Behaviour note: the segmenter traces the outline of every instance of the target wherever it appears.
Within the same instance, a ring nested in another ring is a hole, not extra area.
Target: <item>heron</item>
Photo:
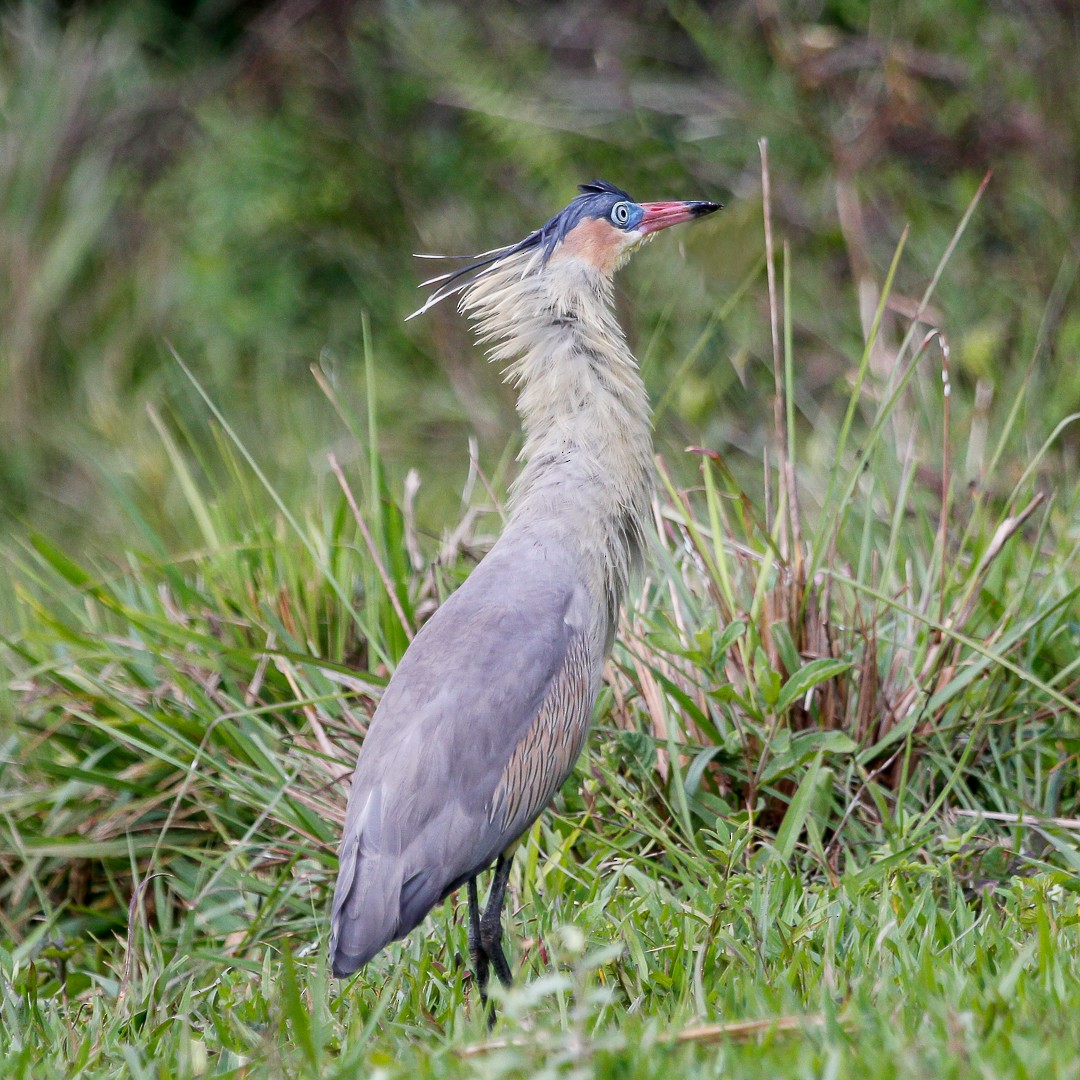
[[[505,987],[513,980],[503,947],[502,912],[514,848],[567,779],[583,747],[625,591],[646,545],[654,465],[649,401],[638,367],[613,312],[613,276],[635,250],[662,230],[721,209],[712,201],[638,202],[617,186],[600,179],[583,185],[568,206],[519,242],[469,257],[468,265],[423,282],[433,289],[416,316],[452,295],[516,390],[524,438],[504,531],[484,558],[417,633],[385,688],[360,749],[348,799],[331,918],[330,954],[335,977],[351,975],[391,942],[411,932],[435,905],[464,884],[468,889],[468,948],[482,1007],[487,1007],[490,969]],[[495,864],[487,902],[481,912],[476,878]]]

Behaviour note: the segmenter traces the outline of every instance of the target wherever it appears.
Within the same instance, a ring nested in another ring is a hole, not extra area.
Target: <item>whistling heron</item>
[[[649,404],[644,386],[612,310],[612,276],[636,248],[660,230],[717,211],[718,203],[701,201],[639,203],[608,182],[594,181],[551,221],[516,244],[481,254],[468,266],[423,283],[437,287],[417,314],[456,294],[518,393],[525,440],[505,531],[479,565],[415,636],[386,688],[362,745],[349,797],[332,912],[331,952],[334,975],[345,977],[419,924],[434,905],[465,883],[468,887],[470,953],[483,1000],[491,965],[504,985],[512,979],[502,947],[501,912],[514,846],[563,783],[582,749],[629,575],[640,557],[648,524],[653,463]],[[488,904],[481,915],[475,878],[495,862]]]

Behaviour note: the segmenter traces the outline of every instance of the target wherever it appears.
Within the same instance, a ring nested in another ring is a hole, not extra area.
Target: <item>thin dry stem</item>
[[[728,1041],[745,1041],[760,1035],[767,1035],[798,1032],[810,1028],[822,1027],[827,1019],[821,1014],[804,1014],[691,1026],[677,1031],[662,1033],[657,1040],[664,1044],[710,1044]],[[525,1047],[530,1044],[525,1037],[506,1037],[467,1045],[455,1051],[460,1058],[470,1058],[514,1047]],[[847,1026],[842,1020],[840,1026]]]
[[[989,820],[1030,828],[1056,827],[1067,830],[1080,832],[1080,818],[1042,817],[1031,815],[979,810],[974,810],[954,808],[949,811],[952,815]]]
[[[388,596],[407,638],[410,642],[414,635],[411,625],[404,611],[369,529],[334,453],[330,452],[327,456],[330,466],[342,489]]]

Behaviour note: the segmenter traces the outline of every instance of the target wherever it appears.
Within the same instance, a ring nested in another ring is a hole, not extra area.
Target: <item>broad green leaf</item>
[[[813,804],[816,793],[823,756],[823,752],[819,751],[802,779],[780,826],[774,847],[781,861],[790,863],[796,843],[804,828],[808,814]]]
[[[815,686],[849,670],[853,665],[848,661],[823,658],[808,662],[791,676],[784,685],[779,694],[776,705],[778,711],[784,711],[805,695]]]

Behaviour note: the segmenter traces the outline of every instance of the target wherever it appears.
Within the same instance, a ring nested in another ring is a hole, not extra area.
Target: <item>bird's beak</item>
[[[712,213],[722,208],[721,204],[708,201],[678,201],[676,202],[654,202],[641,204],[644,215],[636,230],[647,236],[662,229]]]

